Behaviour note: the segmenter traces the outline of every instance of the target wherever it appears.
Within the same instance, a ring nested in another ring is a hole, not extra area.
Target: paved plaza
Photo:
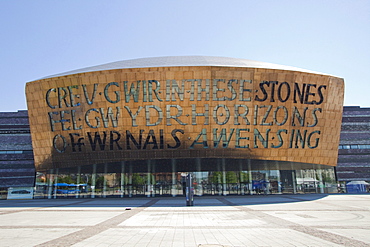
[[[195,197],[194,206],[186,206],[185,197],[93,199],[65,199],[49,200],[45,199],[29,200],[0,200],[0,246],[134,246],[190,246],[194,247],[239,246],[370,246],[370,194],[358,194],[354,195],[342,194],[325,195],[321,194],[308,194],[304,195],[233,196],[217,197]]]

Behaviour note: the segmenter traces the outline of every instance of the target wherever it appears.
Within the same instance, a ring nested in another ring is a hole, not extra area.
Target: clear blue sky
[[[116,61],[136,58],[160,56],[194,55],[220,56],[242,58],[293,66],[334,75],[345,78],[345,105],[370,106],[370,0],[219,0],[186,0],[158,0],[154,1],[134,0],[130,1],[72,0],[55,1],[49,0],[0,0],[0,111],[15,111],[26,108],[24,88],[26,83],[46,76],[80,68]]]

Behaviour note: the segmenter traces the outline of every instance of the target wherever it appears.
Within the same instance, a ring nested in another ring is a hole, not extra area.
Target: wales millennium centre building
[[[326,193],[337,189],[334,168],[337,162],[343,106],[344,80],[335,76],[287,66],[234,58],[195,56],[176,56],[126,60],[72,71],[43,78],[26,84],[26,93],[29,119],[37,178],[41,187],[38,192],[50,198],[62,196],[88,197],[179,196],[184,194],[184,182],[187,175],[192,174],[195,195],[243,195],[263,193],[294,193],[301,192]]]

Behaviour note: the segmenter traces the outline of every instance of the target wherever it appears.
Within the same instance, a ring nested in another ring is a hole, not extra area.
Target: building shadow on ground
[[[255,195],[233,196],[194,196],[193,206],[187,206],[186,197],[182,196],[170,197],[141,197],[105,198],[91,198],[47,199],[19,200],[0,200],[0,212],[1,208],[18,207],[22,208],[27,207],[33,208],[38,207],[42,208],[47,207],[55,207],[59,208],[68,207],[100,207],[115,208],[119,207],[126,208],[149,207],[214,207],[239,206],[291,203],[302,202],[306,202],[319,200],[331,195],[339,196],[348,194],[284,194],[280,195]]]

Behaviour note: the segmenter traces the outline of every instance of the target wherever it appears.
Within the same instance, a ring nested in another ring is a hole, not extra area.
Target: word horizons
[[[94,108],[87,110],[83,119],[77,118],[75,110],[66,110],[58,112],[48,112],[51,130],[53,132],[57,129],[62,131],[79,130],[83,128],[82,121],[90,128],[107,128],[111,127],[116,128],[123,125],[120,115],[124,115],[124,119],[130,119],[130,126],[135,127],[139,126],[137,122],[138,118],[145,118],[145,126],[156,126],[164,124],[171,127],[174,122],[181,125],[199,125],[197,124],[208,125],[213,124],[220,125],[224,125],[230,122],[234,125],[251,125],[270,126],[275,125],[280,126],[288,124],[291,126],[312,127],[318,125],[318,113],[322,113],[322,108],[318,108],[310,109],[305,107],[301,110],[294,105],[291,110],[284,106],[260,105],[255,105],[251,111],[248,106],[239,104],[231,107],[221,104],[217,105],[210,110],[208,103],[201,107],[192,104],[190,113],[184,114],[183,109],[180,105],[168,105],[163,109],[155,105],[140,106],[134,110],[127,106],[124,107],[124,110],[119,107],[114,108],[110,107],[106,108]],[[177,110],[177,115],[170,114],[173,108]],[[203,118],[203,122],[200,122],[199,118]],[[201,113],[198,108],[204,109]]]

